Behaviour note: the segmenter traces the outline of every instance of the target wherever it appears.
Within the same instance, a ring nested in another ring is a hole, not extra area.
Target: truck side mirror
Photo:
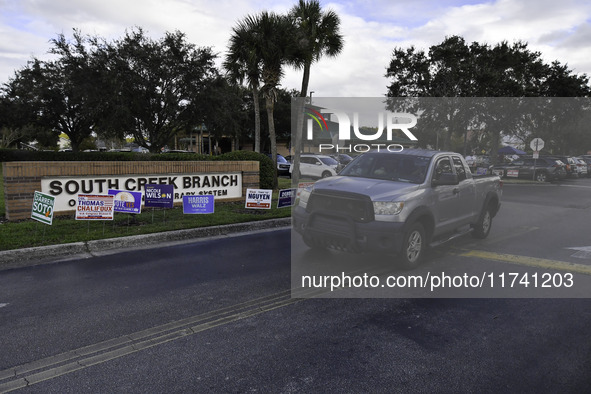
[[[443,173],[438,176],[438,177],[433,179],[432,181],[432,185],[434,186],[445,185],[455,185],[459,184],[459,179],[457,175],[455,174],[447,173]]]

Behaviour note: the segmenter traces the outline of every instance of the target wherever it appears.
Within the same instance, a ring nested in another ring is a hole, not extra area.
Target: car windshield
[[[330,157],[321,157],[319,158],[325,165],[334,166],[338,165],[338,162],[334,159]]]
[[[278,154],[277,157],[277,163],[282,163],[284,164],[289,162],[287,161],[284,156]]]
[[[420,184],[424,182],[429,163],[432,158],[426,157],[395,154],[364,154],[357,158],[341,171],[340,175],[385,180],[405,182]]]

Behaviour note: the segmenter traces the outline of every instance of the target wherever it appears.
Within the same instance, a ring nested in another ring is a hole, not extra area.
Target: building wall
[[[34,193],[41,190],[41,179],[48,177],[67,177],[133,175],[142,175],[207,174],[240,172],[242,176],[242,195],[244,196],[247,188],[259,188],[259,161],[228,161],[224,162],[190,161],[169,161],[97,162],[72,162],[3,162],[4,187],[6,211],[6,218],[9,220],[30,219]],[[225,201],[241,200],[234,198]]]

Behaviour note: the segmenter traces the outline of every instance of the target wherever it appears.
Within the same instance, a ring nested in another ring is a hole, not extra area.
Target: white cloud
[[[511,41],[520,40],[528,42],[530,49],[540,51],[547,62],[558,60],[569,65],[574,71],[591,74],[591,3],[580,0],[566,0],[559,2],[552,0],[504,0],[490,1],[468,0],[404,0],[393,2],[386,0],[371,0],[355,1],[334,0],[322,2],[323,7],[335,10],[341,18],[345,45],[342,54],[334,59],[325,58],[313,66],[310,87],[318,96],[381,96],[385,94],[388,83],[384,75],[394,47],[405,47],[411,45],[424,49],[441,42],[447,36],[457,34],[463,36],[467,42],[476,41],[493,45],[503,40]],[[112,39],[120,38],[126,29],[139,25],[155,38],[161,37],[165,31],[179,30],[187,34],[189,41],[199,46],[210,46],[218,53],[223,56],[233,25],[248,14],[253,14],[265,9],[284,13],[295,4],[297,0],[249,0],[245,1],[229,0],[208,1],[202,0],[0,0],[0,33],[4,39],[0,43],[0,83],[4,82],[33,56],[43,57],[49,48],[49,40],[61,32],[70,36],[73,28],[79,29],[85,34],[97,35]],[[284,87],[299,89],[301,82],[301,72],[288,69],[283,83]]]

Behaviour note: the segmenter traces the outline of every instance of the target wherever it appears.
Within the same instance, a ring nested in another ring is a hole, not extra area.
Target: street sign
[[[533,159],[538,159],[539,157],[539,151],[534,151],[533,154]]]
[[[31,215],[31,218],[46,224],[52,225],[52,222],[54,210],[55,197],[50,195],[35,191]]]
[[[533,151],[538,151],[538,152],[543,149],[544,145],[544,141],[540,138],[536,138],[531,141],[530,146]]]

